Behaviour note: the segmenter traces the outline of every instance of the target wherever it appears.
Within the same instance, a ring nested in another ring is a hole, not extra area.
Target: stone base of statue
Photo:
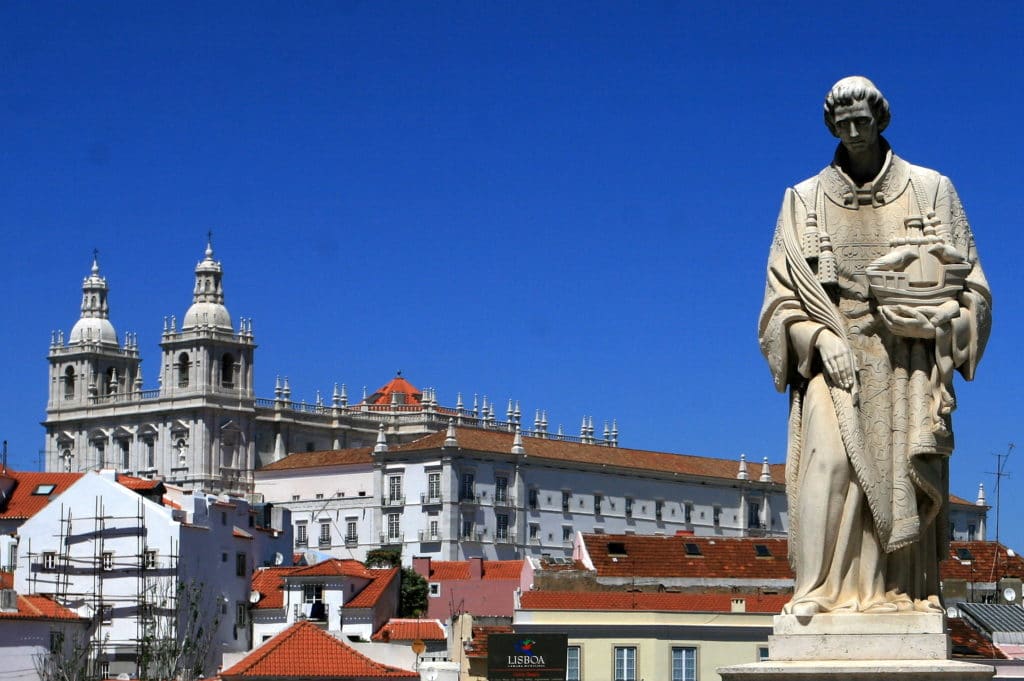
[[[810,617],[779,615],[774,618],[774,635],[769,637],[769,661],[718,668],[722,681],[883,681],[989,681],[996,671],[990,666],[950,660],[950,645],[943,615],[928,613],[894,613],[890,614],[821,614]]]

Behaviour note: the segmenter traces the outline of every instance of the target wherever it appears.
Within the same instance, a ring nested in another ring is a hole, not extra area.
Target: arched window
[[[179,356],[177,363],[178,379],[178,387],[188,387],[189,383],[189,375],[190,363],[188,354],[183,352]]]
[[[73,399],[75,395],[75,372],[74,367],[68,366],[64,373],[65,378],[64,387],[64,395],[65,399]]]
[[[229,353],[225,353],[222,358],[221,363],[221,384],[223,387],[230,388],[234,387],[234,357]]]

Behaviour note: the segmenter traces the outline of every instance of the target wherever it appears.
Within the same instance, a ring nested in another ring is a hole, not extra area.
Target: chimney
[[[413,567],[414,571],[426,580],[430,579],[431,558],[428,556],[424,557],[418,556],[413,556]]]
[[[731,598],[731,613],[742,613],[746,612],[746,602],[745,598]]]
[[[469,559],[470,579],[474,581],[478,581],[482,579],[482,574],[483,570],[482,565],[483,561],[483,557],[472,557]]]

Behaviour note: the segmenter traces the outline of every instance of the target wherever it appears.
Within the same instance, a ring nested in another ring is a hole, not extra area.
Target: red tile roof
[[[431,561],[429,581],[441,582],[452,580],[467,580],[471,579],[470,561]],[[482,579],[501,580],[519,580],[525,563],[523,560],[509,560],[505,561],[482,561]]]
[[[10,589],[14,588],[13,585],[14,576],[12,572],[0,571],[0,588],[5,589]]]
[[[793,580],[793,575],[787,559],[787,540],[779,538],[729,538],[685,535],[667,536],[584,534],[583,540],[598,577],[665,577],[688,578],[774,579]],[[763,545],[771,556],[760,558],[757,554],[756,545]],[[696,545],[701,555],[687,555],[687,544]]]
[[[512,626],[496,625],[498,626],[476,626],[472,627],[472,640],[466,648],[466,656],[473,658],[486,658],[488,649],[487,645],[489,636],[493,634],[499,634],[512,633]]]
[[[552,438],[523,437],[523,444],[527,457],[624,469],[640,469],[700,477],[736,479],[739,469],[739,459],[725,459],[621,448],[557,440]],[[472,428],[455,428],[460,449],[502,454],[509,457],[514,435],[510,433]],[[403,445],[391,448],[391,453],[428,450],[441,448],[446,438],[446,431],[440,431]],[[770,464],[773,481],[781,485],[785,480],[785,464]],[[747,464],[753,467],[752,478],[760,472],[760,464]]]
[[[264,567],[256,570],[253,574],[251,584],[252,590],[261,593],[261,599],[253,606],[257,609],[279,609],[284,607],[284,577],[298,568],[290,567]]]
[[[384,570],[370,570],[374,577],[373,581],[369,584],[351,600],[345,604],[345,608],[372,608],[378,601],[399,573],[400,569],[397,567]]]
[[[1007,659],[1008,656],[1001,651],[987,638],[975,629],[965,620],[961,618],[948,618],[947,622],[953,650],[953,657],[965,657],[991,659]]]
[[[17,599],[18,607],[17,612],[6,612],[0,611],[0,619],[63,620],[85,620],[75,612],[58,604],[49,597],[38,595],[19,595]],[[3,588],[12,588],[6,586]]]
[[[612,592],[529,591],[522,594],[520,610],[608,610],[623,611],[627,610],[731,613],[733,599],[741,598],[745,599],[745,612],[758,614],[779,613],[790,598],[790,594],[771,594],[688,593]]]
[[[388,622],[371,637],[373,641],[410,641],[418,639],[423,640],[447,640],[443,625],[437,620],[401,619],[395,618]]]
[[[345,679],[388,678],[420,680],[419,673],[379,663],[363,655],[310,622],[299,622],[274,637],[231,667],[221,672],[221,678],[225,680],[274,677],[283,678],[324,679],[340,680]]]
[[[159,480],[140,478],[133,476],[119,474],[117,477],[117,482],[129,489],[140,492],[150,490],[155,490],[163,487],[163,482]]]
[[[298,568],[288,576],[293,577],[330,576],[350,576],[373,579],[379,575],[380,571],[367,569],[363,564],[356,560],[331,558],[311,566]]]
[[[962,579],[971,582],[993,582],[1005,577],[1024,578],[1024,558],[1017,554],[1009,555],[1007,547],[995,542],[985,541],[974,541],[970,542],[950,542],[949,557],[940,563],[940,574],[942,579]],[[970,552],[971,559],[967,561],[960,560],[957,553],[962,548]]]
[[[362,448],[293,453],[278,461],[266,465],[257,470],[257,474],[263,471],[275,471],[317,467],[371,464],[373,460],[371,447]]]
[[[366,399],[365,403],[372,405],[387,405],[391,403],[391,395],[394,393],[404,394],[404,401],[398,404],[414,405],[418,405],[422,403],[422,392],[399,374],[376,391]]]
[[[247,532],[236,526],[233,526],[232,531],[233,537],[245,539],[253,539],[253,535]]]
[[[980,509],[989,508],[986,506],[978,506],[975,502],[971,501],[965,499],[952,494],[950,494],[949,497],[951,503],[953,504],[967,506],[976,506]]]
[[[85,474],[77,473],[17,472],[7,468],[7,476],[17,481],[10,498],[0,510],[0,519],[27,519],[45,507],[50,500],[61,493],[81,478]],[[53,491],[47,495],[33,493],[42,485],[54,485]]]

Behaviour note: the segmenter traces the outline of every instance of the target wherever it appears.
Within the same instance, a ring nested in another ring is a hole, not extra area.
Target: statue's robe
[[[877,178],[859,187],[841,170],[842,145],[833,164],[789,191],[782,211],[792,210],[791,222],[780,215],[770,254],[765,297],[759,325],[760,343],[779,391],[790,390],[789,443],[787,457],[791,562],[796,574],[795,596],[786,611],[801,602],[814,602],[820,611],[885,609],[919,607],[931,596],[933,609],[938,603],[938,562],[945,554],[948,538],[948,457],[954,448],[948,405],[936,419],[938,384],[955,369],[970,381],[989,336],[991,298],[965,214],[950,180],[931,170],[914,166],[893,155],[883,140],[887,160]],[[938,329],[934,340],[898,338],[888,330],[870,294],[865,269],[869,263],[890,252],[890,240],[906,234],[904,218],[933,211],[950,232],[949,243],[973,265],[959,296],[959,315]],[[802,231],[808,212],[815,212],[820,229],[830,235],[838,271],[838,285],[825,299],[838,313],[837,322],[827,326],[813,310],[813,291],[798,277],[783,238],[784,224]],[[838,326],[854,357],[857,387],[849,392],[832,383],[824,373],[814,345],[819,332]]]

